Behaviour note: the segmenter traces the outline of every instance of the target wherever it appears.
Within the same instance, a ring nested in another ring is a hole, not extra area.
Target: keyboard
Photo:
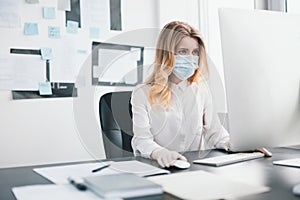
[[[264,154],[259,152],[253,152],[249,153],[238,153],[230,154],[219,156],[208,158],[200,159],[198,160],[194,160],[193,163],[200,164],[202,164],[214,166],[221,166],[245,161],[259,158],[264,157]]]

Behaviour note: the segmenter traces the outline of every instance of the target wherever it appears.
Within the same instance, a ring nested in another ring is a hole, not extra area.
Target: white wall
[[[0,168],[7,167],[49,163],[66,162],[95,159],[95,157],[100,159],[105,157],[100,130],[97,104],[100,95],[106,91],[111,90],[113,88],[106,89],[91,87],[89,59],[87,59],[84,64],[81,70],[81,74],[85,74],[81,78],[81,85],[78,89],[79,97],[75,98],[59,98],[27,100],[12,100],[11,91],[0,91]],[[56,19],[48,21],[41,18],[41,7],[46,6],[52,6],[56,7],[56,1],[50,0],[40,0],[40,3],[31,5],[22,0],[21,3],[21,26],[25,21],[34,20],[39,23],[40,36],[23,36],[23,27],[15,29],[0,28],[1,43],[0,50],[0,54],[8,54],[10,47],[39,48],[44,45],[51,45],[50,43],[54,41],[47,38],[47,26],[52,23],[60,25],[62,37],[68,37],[63,29],[64,23],[64,11],[57,12]],[[157,8],[157,1],[141,0],[122,0],[123,28],[124,32],[110,31],[103,31],[102,41],[104,41],[117,36],[131,30],[148,27],[158,27]],[[78,35],[77,42],[89,40],[87,31],[81,30]],[[140,44],[149,42],[147,37],[139,38]],[[93,122],[90,128],[90,122]]]
[[[287,0],[287,12],[290,13],[296,14],[300,14],[300,1],[298,0]]]

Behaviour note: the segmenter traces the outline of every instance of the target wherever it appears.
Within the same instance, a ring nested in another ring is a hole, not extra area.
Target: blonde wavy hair
[[[208,70],[206,54],[205,46],[199,31],[192,27],[186,23],[178,21],[174,21],[165,25],[159,35],[156,47],[155,59],[154,64],[154,69],[152,73],[149,77],[145,82],[145,84],[150,84],[149,100],[151,105],[157,103],[165,108],[169,108],[171,103],[171,90],[169,84],[169,77],[173,71],[175,56],[175,52],[176,48],[180,42],[184,37],[192,37],[198,41],[199,49],[199,58],[198,67],[193,75],[188,79],[188,83],[190,84],[194,82],[200,83],[202,81],[207,79],[208,75]]]

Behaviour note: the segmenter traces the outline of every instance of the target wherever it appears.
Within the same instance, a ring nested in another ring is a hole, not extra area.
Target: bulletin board
[[[78,95],[75,83],[79,72],[83,64],[90,55],[93,41],[98,41],[102,40],[101,33],[112,31],[122,31],[122,23],[121,0],[90,0],[86,1],[82,0],[0,0],[0,33],[3,40],[0,51],[0,90],[7,90],[12,91],[12,99],[19,99],[46,98],[69,97],[75,97]]]

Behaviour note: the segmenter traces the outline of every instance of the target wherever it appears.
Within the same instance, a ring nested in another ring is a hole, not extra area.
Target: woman
[[[140,155],[144,157],[156,159],[162,167],[171,167],[176,159],[185,160],[187,159],[177,152],[191,151],[216,148],[228,149],[229,139],[229,134],[220,123],[219,119],[214,111],[211,96],[206,83],[208,76],[208,71],[205,47],[202,39],[198,31],[186,23],[175,21],[165,25],[160,34],[157,43],[153,73],[144,84],[139,85],[134,89],[131,100],[133,116],[133,128],[134,136],[132,140],[132,145],[135,155]]]

